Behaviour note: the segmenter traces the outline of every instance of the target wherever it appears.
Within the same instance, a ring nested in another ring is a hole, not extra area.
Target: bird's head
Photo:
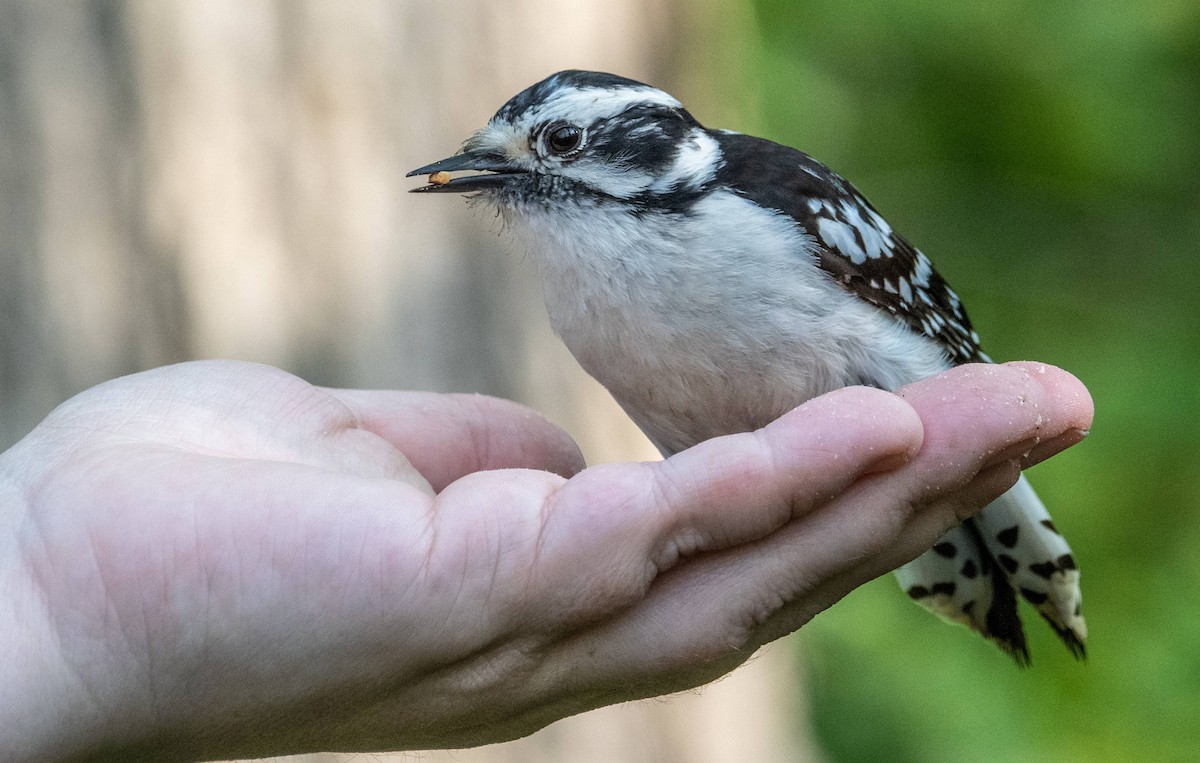
[[[529,212],[571,200],[583,205],[615,203],[637,208],[681,206],[702,193],[713,180],[722,160],[718,142],[669,94],[645,84],[611,74],[572,70],[556,73],[513,97],[453,156],[411,171],[408,175],[435,175],[429,184],[413,190],[426,193],[475,192],[506,211]],[[453,179],[434,173],[473,172]]]

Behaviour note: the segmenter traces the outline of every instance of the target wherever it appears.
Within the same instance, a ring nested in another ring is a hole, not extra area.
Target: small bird
[[[432,177],[421,193],[475,192],[473,199],[495,207],[538,268],[552,326],[587,372],[600,381],[665,456],[713,437],[760,428],[810,398],[853,384],[892,390],[964,363],[989,361],[959,299],[922,253],[901,237],[848,181],[799,150],[731,131],[705,129],[672,95],[637,81],[606,73],[570,70],[554,74],[513,97],[452,156],[408,173]],[[1079,574],[1069,547],[1024,476],[1012,489],[946,535],[928,552],[895,572],[905,592],[927,609],[988,637],[1023,666],[1030,659],[1017,607],[1017,592],[1033,605],[1078,659],[1085,655]],[[478,173],[451,179],[458,170]]]

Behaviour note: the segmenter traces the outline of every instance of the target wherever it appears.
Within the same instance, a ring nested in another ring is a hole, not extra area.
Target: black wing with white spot
[[[715,180],[763,207],[775,209],[795,219],[818,244],[819,265],[849,291],[902,320],[908,326],[940,343],[954,364],[987,361],[960,299],[934,269],[928,258],[895,232],[853,185],[803,152],[762,139],[733,133],[712,133],[721,145],[725,161]]]

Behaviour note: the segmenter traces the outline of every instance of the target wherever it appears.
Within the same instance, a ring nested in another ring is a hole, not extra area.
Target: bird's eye
[[[546,139],[546,145],[552,153],[560,155],[566,154],[578,148],[582,140],[583,132],[581,128],[573,125],[562,125],[550,131]]]

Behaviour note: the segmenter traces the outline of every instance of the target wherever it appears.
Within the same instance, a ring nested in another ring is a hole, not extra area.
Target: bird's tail
[[[1017,592],[1032,604],[1078,659],[1085,656],[1086,623],[1082,615],[1079,573],[1067,542],[1057,530],[1040,500],[1023,475],[1016,485],[973,518],[948,532],[930,551],[897,570],[897,579],[909,596],[933,612],[953,622],[963,624],[995,642],[1023,666],[1029,659],[1023,630],[1017,609]]]

